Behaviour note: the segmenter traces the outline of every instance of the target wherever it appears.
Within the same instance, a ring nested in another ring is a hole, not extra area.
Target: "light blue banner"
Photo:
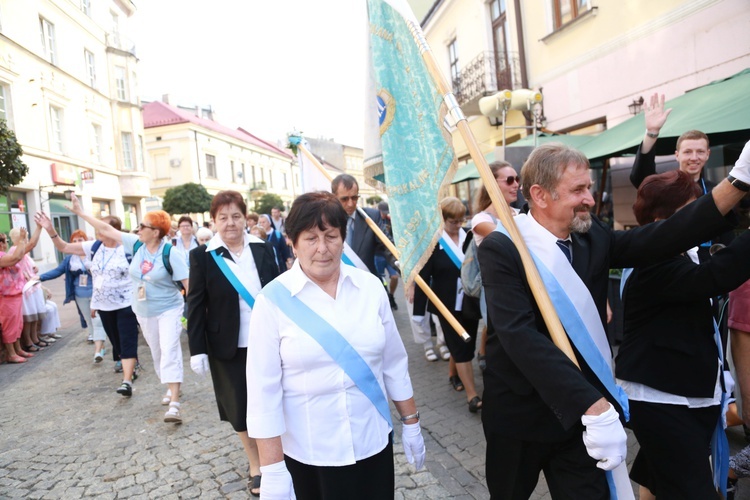
[[[380,144],[382,151],[382,169],[378,166],[368,167],[367,173],[384,182],[388,196],[395,244],[399,252],[399,261],[405,281],[411,282],[431,254],[435,244],[442,233],[442,217],[438,205],[442,189],[447,187],[446,176],[454,173],[456,166],[451,136],[444,126],[444,120],[447,110],[421,55],[404,17],[384,0],[368,0],[370,31],[370,54],[375,95],[367,96],[378,104]]]

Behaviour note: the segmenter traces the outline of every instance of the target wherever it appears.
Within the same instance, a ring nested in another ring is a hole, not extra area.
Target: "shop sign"
[[[69,165],[57,163],[51,163],[51,172],[52,180],[55,185],[67,185],[72,186],[76,185],[76,181],[78,180],[78,175],[75,167]]]

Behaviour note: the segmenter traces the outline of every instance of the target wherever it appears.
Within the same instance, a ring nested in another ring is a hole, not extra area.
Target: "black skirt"
[[[234,357],[229,360],[221,360],[209,355],[209,363],[220,419],[230,423],[236,432],[243,432],[247,431],[246,417],[247,413],[247,397],[246,366],[247,348],[238,348]]]

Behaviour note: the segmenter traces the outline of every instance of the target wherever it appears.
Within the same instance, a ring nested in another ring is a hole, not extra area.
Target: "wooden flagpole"
[[[415,282],[422,290],[438,309],[443,317],[448,321],[460,337],[467,343],[472,339],[463,327],[431,289],[421,276],[415,275]],[[379,226],[371,219],[363,209],[358,206],[357,208],[358,212],[364,219],[373,232],[396,258],[399,259],[399,252],[395,246],[383,232]],[[317,159],[305,146],[300,143],[297,147],[318,169],[330,181],[334,180],[329,173]]]
[[[474,137],[467,120],[460,108],[451,89],[447,84],[439,68],[420,27],[415,21],[405,18],[430,74],[443,97],[469,150],[471,156],[478,170],[483,183],[487,190],[493,205],[503,225],[507,230],[520,255],[530,287],[555,345],[580,369],[572,347],[526,245],[520,234],[511,214],[507,203],[501,194],[496,181]]]

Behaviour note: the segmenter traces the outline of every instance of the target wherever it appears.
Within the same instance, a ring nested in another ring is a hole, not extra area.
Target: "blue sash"
[[[344,253],[342,253],[342,260],[344,263],[345,264],[353,267],[357,267],[356,266],[352,260]]]
[[[443,249],[451,260],[457,267],[460,271],[462,262],[461,260],[455,253],[448,242],[445,239],[442,235],[439,241]]]
[[[310,335],[343,370],[359,389],[373,404],[392,429],[393,427],[388,402],[374,374],[363,358],[339,332],[323,318],[296,297],[278,280],[274,280],[265,287],[261,293],[272,302],[290,319],[301,329]]]
[[[219,268],[238,293],[245,301],[251,309],[254,307],[255,300],[251,294],[243,284],[239,280],[222,257],[218,253],[218,248],[210,252],[210,253]]]

